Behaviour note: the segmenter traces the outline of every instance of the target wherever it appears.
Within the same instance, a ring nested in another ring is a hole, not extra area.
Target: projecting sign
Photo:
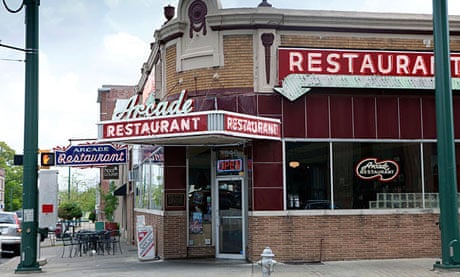
[[[383,182],[387,182],[393,180],[398,176],[399,172],[399,166],[397,162],[392,160],[384,160],[380,161],[376,158],[367,158],[362,160],[356,165],[355,170],[356,175],[361,179],[368,180],[376,179]]]
[[[369,88],[427,89],[434,89],[434,57],[432,52],[398,51],[347,50],[343,49],[315,49],[281,48],[277,50],[279,58],[278,65],[279,79],[283,86],[275,88],[275,90],[292,101],[306,93],[313,87]],[[451,59],[452,89],[460,89],[460,53],[451,53]]]
[[[103,168],[103,179],[106,180],[110,180],[119,179],[119,166],[117,165],[110,165]]]
[[[197,112],[180,115],[141,118],[128,120],[110,121],[104,121],[100,123],[99,139],[102,141],[131,141],[160,138],[192,136],[203,135],[224,135],[229,136],[279,140],[281,135],[281,125],[279,119],[261,117],[224,111],[208,111],[204,112]]]
[[[102,121],[99,125],[99,140],[109,142],[119,141],[121,142],[152,141],[159,139],[185,137],[195,137],[200,135],[209,136],[229,136],[279,140],[281,136],[281,129],[280,120],[272,118],[267,118],[224,111],[213,111],[193,112],[193,99],[187,99],[187,90],[182,90],[177,99],[173,101],[150,102],[143,104],[135,104],[140,102],[133,97],[114,113],[111,121]]]
[[[90,144],[88,145],[76,145],[60,148],[56,148],[55,151],[56,166],[72,166],[83,167],[96,166],[120,164],[127,164],[127,146],[116,146],[109,144]]]

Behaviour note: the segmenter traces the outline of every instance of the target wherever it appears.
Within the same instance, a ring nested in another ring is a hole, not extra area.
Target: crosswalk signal
[[[53,152],[41,152],[40,155],[41,159],[40,157],[41,163],[39,164],[43,167],[47,167],[56,165],[55,164],[55,153]]]

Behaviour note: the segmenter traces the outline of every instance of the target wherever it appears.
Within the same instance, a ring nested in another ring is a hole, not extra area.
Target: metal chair
[[[62,259],[64,256],[66,247],[70,249],[69,252],[69,257],[72,257],[72,253],[74,249],[75,246],[79,246],[80,245],[77,239],[69,234],[63,234],[59,240],[61,240],[63,244],[63,249],[61,257]]]
[[[112,230],[111,233],[111,240],[112,250],[112,254],[115,255],[116,245],[118,245],[118,248],[120,252],[121,255],[122,253],[122,251],[120,241],[121,241],[120,236],[121,238],[120,231],[118,230]]]
[[[110,255],[111,247],[111,231],[106,230],[102,230],[97,232],[97,250],[98,254],[102,254],[103,255],[106,251],[108,255],[109,253]]]

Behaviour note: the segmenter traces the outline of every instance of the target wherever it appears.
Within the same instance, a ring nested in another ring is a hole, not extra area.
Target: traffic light
[[[47,167],[56,165],[55,164],[55,153],[53,152],[41,152],[40,155],[40,165],[43,167]]]

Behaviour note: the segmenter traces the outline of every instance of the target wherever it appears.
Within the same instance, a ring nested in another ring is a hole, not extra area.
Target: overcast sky
[[[40,16],[39,97],[40,101],[39,124],[39,149],[46,149],[68,145],[68,139],[96,138],[97,134],[96,124],[98,119],[97,89],[103,85],[136,85],[140,77],[140,68],[149,55],[149,45],[153,40],[154,30],[159,28],[164,21],[163,6],[170,4],[176,7],[178,1],[156,0],[41,0],[39,11]],[[24,99],[24,68],[24,53],[0,47],[0,141],[4,141],[18,153],[23,153]],[[420,13],[432,13],[432,0],[365,0],[361,1],[345,0],[268,0],[275,8],[342,10]],[[8,13],[0,1],[0,43],[23,48],[25,44],[24,10],[15,14]],[[248,7],[256,7],[262,0],[221,0],[223,8]],[[460,1],[450,0],[448,13],[460,15]],[[17,9],[21,0],[5,0],[11,9]]]

